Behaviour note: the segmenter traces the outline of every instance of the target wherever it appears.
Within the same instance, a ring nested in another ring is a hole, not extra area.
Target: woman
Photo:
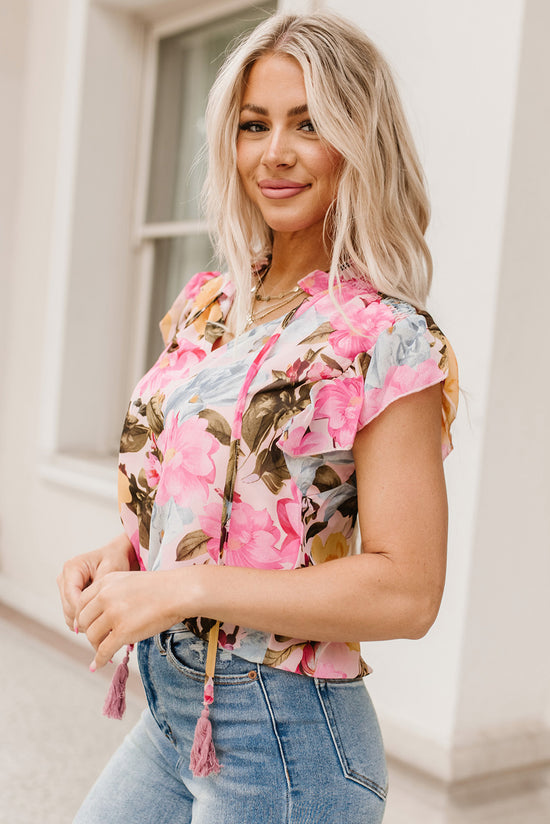
[[[106,546],[67,562],[59,581],[67,624],[85,633],[96,651],[91,670],[104,666],[122,646],[136,644],[149,709],[105,770],[77,815],[76,822],[342,822],[381,822],[388,783],[379,729],[362,678],[370,670],[360,657],[359,641],[422,637],[436,618],[445,579],[446,501],[442,459],[451,449],[449,430],[456,404],[456,365],[445,338],[422,308],[428,290],[432,267],[424,236],[429,213],[421,172],[392,78],[381,56],[363,33],[331,14],[309,16],[274,16],[257,28],[226,62],[210,94],[207,116],[209,143],[208,208],[230,276],[205,271],[193,277],[161,324],[166,350],[134,391],[122,434],[119,495],[124,534]],[[361,553],[352,551],[357,519],[361,528]]]

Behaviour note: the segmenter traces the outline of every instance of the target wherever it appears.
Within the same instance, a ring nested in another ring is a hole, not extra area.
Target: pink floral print
[[[162,467],[158,466],[157,471],[160,477],[155,501],[161,506],[171,499],[177,504],[188,505],[190,501],[199,505],[207,500],[209,486],[215,478],[215,468],[211,456],[219,447],[218,442],[206,431],[207,421],[199,419],[191,419],[180,425],[177,415],[171,415],[164,430],[158,438],[158,448],[162,454]]]
[[[298,557],[299,551],[303,541],[302,500],[300,492],[295,483],[291,481],[289,485],[291,490],[292,497],[285,498],[277,500],[277,513],[279,521],[285,537],[281,549],[282,553],[287,554],[294,559]]]
[[[449,343],[430,317],[405,303],[378,294],[348,268],[335,293],[341,312],[330,295],[328,274],[317,270],[299,282],[306,296],[301,306],[284,320],[271,321],[253,329],[220,348],[213,348],[213,324],[223,323],[235,292],[230,280],[216,272],[200,272],[191,279],[161,323],[166,348],[133,393],[121,437],[119,477],[120,514],[142,568],[170,569],[180,564],[210,563],[278,570],[327,563],[350,554],[357,515],[357,495],[352,447],[357,432],[397,399],[435,384],[442,384],[442,455],[451,451],[450,426],[456,414],[458,388],[456,362]],[[320,678],[351,678],[369,673],[360,655],[359,645],[287,638],[247,628],[221,624],[218,644],[248,660]],[[185,619],[188,628],[206,640],[212,621],[202,617]]]
[[[361,352],[368,352],[374,344],[379,334],[386,329],[393,322],[393,314],[389,306],[382,306],[377,303],[369,303],[366,307],[358,297],[348,304],[345,317],[339,311],[334,311],[330,317],[330,323],[335,331],[329,335],[329,340],[336,354],[352,359]]]
[[[316,398],[314,418],[326,418],[328,431],[339,448],[349,448],[352,444],[356,433],[363,400],[363,382],[361,378],[342,378],[333,384],[329,383],[320,390]]]

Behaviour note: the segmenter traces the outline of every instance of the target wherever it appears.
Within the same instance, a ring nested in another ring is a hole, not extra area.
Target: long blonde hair
[[[249,296],[251,266],[271,252],[272,234],[259,212],[245,194],[237,171],[236,152],[240,105],[251,66],[265,54],[283,54],[296,58],[303,71],[309,112],[319,137],[335,148],[343,158],[335,200],[326,218],[332,244],[330,279],[332,295],[344,268],[352,264],[355,276],[366,279],[378,291],[407,301],[418,307],[424,307],[431,281],[432,260],[424,235],[429,222],[430,210],[421,166],[390,69],[377,48],[361,30],[336,15],[324,12],[307,15],[275,14],[261,24],[235,48],[222,67],[211,90],[207,106],[208,172],[205,187],[205,207],[218,252],[237,286],[235,309],[238,329],[243,327]]]

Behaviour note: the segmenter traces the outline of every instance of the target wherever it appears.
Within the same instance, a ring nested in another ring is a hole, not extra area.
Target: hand
[[[60,593],[65,620],[70,629],[76,631],[75,620],[77,612],[80,607],[80,601],[82,593],[89,585],[113,571],[128,571],[140,568],[132,546],[126,535],[122,534],[104,546],[94,551],[79,555],[65,563],[62,573],[57,577],[57,582]]]
[[[189,571],[166,570],[151,572],[111,572],[89,585],[81,594],[79,610],[76,617],[76,625],[85,632],[96,653],[90,668],[93,671],[104,666],[122,646],[135,643],[165,630],[182,620],[182,593],[181,572]],[[193,608],[189,598],[189,609]],[[188,610],[188,615],[195,614]]]

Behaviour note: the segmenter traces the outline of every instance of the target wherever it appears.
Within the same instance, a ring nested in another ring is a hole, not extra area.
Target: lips
[[[271,199],[283,199],[292,197],[297,195],[303,191],[309,188],[309,184],[303,184],[295,181],[283,179],[265,179],[258,182],[258,185],[263,195]]]

